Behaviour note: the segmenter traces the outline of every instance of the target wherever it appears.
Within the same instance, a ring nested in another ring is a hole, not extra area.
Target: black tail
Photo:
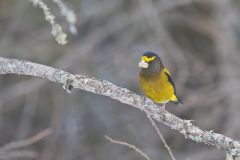
[[[178,103],[183,104],[183,101],[178,97],[177,96],[178,104],[180,104]]]
[[[183,102],[180,98],[176,96],[177,97],[177,101],[171,101],[174,102],[177,106],[179,104],[183,104]]]

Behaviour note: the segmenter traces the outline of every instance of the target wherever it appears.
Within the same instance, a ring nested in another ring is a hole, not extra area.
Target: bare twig
[[[0,148],[0,153],[7,152],[10,150],[17,149],[19,148],[28,146],[33,144],[41,140],[46,137],[50,134],[51,134],[52,130],[49,128],[46,129],[31,137],[23,140],[15,141],[17,142],[12,142]]]
[[[12,159],[27,158],[32,158],[30,159],[36,158],[38,154],[37,153],[37,152],[29,150],[15,150],[13,151],[5,152],[0,154],[0,159],[9,160],[7,159]]]
[[[112,143],[123,145],[133,149],[137,152],[147,160],[151,160],[147,154],[146,154],[138,148],[135,146],[126,142],[121,141],[117,140],[115,140],[106,135],[105,138],[111,142]]]
[[[7,144],[2,147],[0,147],[0,159],[5,159],[22,158],[36,158],[38,154],[37,153],[37,152],[30,150],[23,150],[20,148],[25,147],[31,145],[39,141],[48,136],[52,132],[50,128],[48,128],[44,130],[31,137],[26,139],[13,142]]]
[[[72,34],[76,35],[77,33],[76,23],[77,21],[76,15],[73,10],[68,7],[67,6],[62,0],[53,0],[53,2],[55,2],[59,8],[61,12],[62,16],[64,16],[69,26],[69,29]]]
[[[45,20],[49,22],[52,28],[52,31],[51,32],[53,36],[54,36],[56,41],[61,45],[65,45],[67,42],[66,37],[67,39],[67,35],[62,31],[62,27],[57,23],[55,21],[55,16],[53,15],[48,7],[44,1],[40,0],[28,0],[31,1],[35,6],[39,6],[39,8],[41,8],[44,14],[45,18]]]
[[[0,74],[8,74],[8,73],[34,76],[44,78],[57,83],[63,84],[67,91],[71,91],[72,88],[76,88],[102,95],[110,97],[121,102],[129,105],[138,109],[144,108],[148,115],[157,121],[162,123],[168,126],[172,129],[177,130],[187,138],[199,143],[203,143],[226,149],[232,155],[236,156],[240,156],[240,143],[232,139],[221,134],[215,133],[212,131],[207,131],[203,130],[198,127],[193,125],[190,120],[185,120],[181,119],[165,110],[162,109],[149,99],[145,97],[137,95],[136,93],[132,92],[127,89],[119,87],[105,80],[100,80],[82,75],[74,75],[67,72],[44,65],[22,60],[3,58],[0,57]]]
[[[172,152],[170,147],[169,147],[162,134],[160,131],[160,130],[157,126],[153,119],[152,119],[150,115],[147,115],[148,119],[150,120],[152,125],[156,131],[159,136],[159,137],[162,141],[166,149],[168,150],[169,154],[172,159],[172,160],[176,160]]]

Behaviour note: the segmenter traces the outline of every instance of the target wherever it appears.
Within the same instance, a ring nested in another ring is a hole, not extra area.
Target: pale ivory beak
[[[140,68],[148,68],[148,63],[147,63],[143,60],[141,60],[138,65]]]

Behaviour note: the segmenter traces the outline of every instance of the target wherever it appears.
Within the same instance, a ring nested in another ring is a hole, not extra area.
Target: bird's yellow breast
[[[166,74],[167,72],[169,75],[169,72],[167,68],[164,68],[158,75],[149,77],[140,74],[139,77],[140,86],[145,95],[154,101],[158,103],[165,103],[173,99],[173,97],[175,97],[174,91],[174,87],[172,85],[168,80],[168,78]]]

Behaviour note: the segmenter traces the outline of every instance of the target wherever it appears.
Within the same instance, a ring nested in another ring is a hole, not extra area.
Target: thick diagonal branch
[[[54,82],[62,84],[68,90],[72,88],[76,88],[87,91],[106,96],[110,97],[123,103],[138,109],[143,109],[153,118],[157,121],[164,124],[168,126],[172,129],[176,130],[183,134],[185,138],[190,139],[194,141],[199,143],[203,143],[226,149],[230,154],[236,156],[240,156],[240,143],[232,139],[221,134],[215,133],[212,131],[205,131],[196,126],[192,125],[191,121],[181,119],[172,114],[165,110],[161,109],[154,103],[149,99],[145,97],[137,95],[137,94],[130,91],[128,89],[119,87],[105,80],[101,80],[89,77],[82,75],[74,75],[67,72],[44,65],[22,60],[3,58],[0,57],[0,74],[7,74],[9,73],[14,74],[34,76],[44,78]]]

